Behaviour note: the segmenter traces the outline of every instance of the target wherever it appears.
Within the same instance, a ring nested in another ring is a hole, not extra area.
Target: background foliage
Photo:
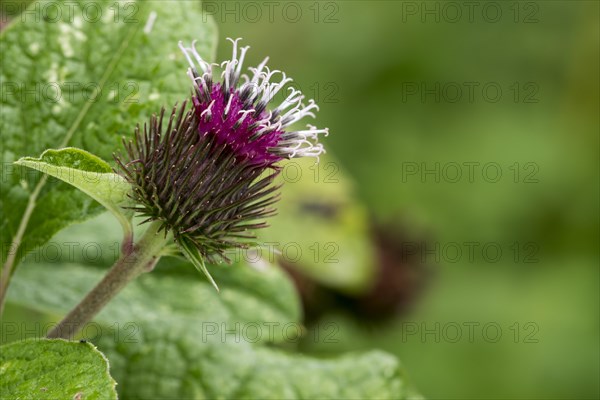
[[[241,36],[251,45],[250,60],[255,61],[268,54],[273,65],[291,74],[303,89],[318,87],[321,107],[319,121],[326,121],[332,133],[325,144],[357,182],[356,191],[377,220],[399,219],[406,225],[407,237],[430,237],[432,246],[459,243],[464,253],[455,263],[453,252],[436,260],[434,255],[426,256],[435,271],[429,288],[413,312],[390,326],[373,328],[337,315],[326,318],[340,323],[343,340],[337,349],[380,347],[399,355],[420,391],[428,398],[597,398],[599,394],[598,202],[599,140],[599,14],[598,3],[584,1],[480,2],[470,23],[466,4],[459,2],[463,18],[453,23],[453,9],[443,12],[444,2],[339,1],[322,3],[316,21],[312,2],[302,3],[302,18],[293,24],[282,17],[283,2],[271,24],[264,8],[261,20],[253,22],[254,14],[224,15],[222,1],[213,13],[223,36]],[[402,177],[402,168],[408,162],[433,168],[433,163],[497,162],[505,175],[496,183],[489,183],[476,174],[473,184],[467,181],[466,167],[459,183],[417,176]],[[487,342],[479,332],[472,344],[466,337],[469,329],[463,327],[463,339],[454,344],[430,334],[422,341],[421,322],[434,331],[436,321],[443,327],[452,322],[498,323],[504,329],[498,343]],[[407,95],[407,85],[424,83],[432,89],[437,81],[440,85],[456,83],[463,88],[462,100],[451,102],[428,94],[423,103],[419,94]],[[479,251],[470,262],[465,242],[499,243],[504,253],[498,262],[487,262]],[[504,96],[494,104],[477,90],[471,103],[464,82],[499,83]],[[516,162],[522,167],[530,161],[538,165],[537,183],[514,183],[513,171],[508,168]],[[524,103],[525,89],[516,103],[510,85],[535,83],[537,103]],[[532,263],[523,262],[527,249],[513,262],[512,243],[532,243],[539,249]],[[488,22],[481,14],[487,3],[499,4],[503,16],[496,22]],[[537,343],[524,343],[524,324],[531,321],[538,325]],[[519,322],[522,336],[516,344],[510,326]],[[405,334],[409,323],[418,324],[418,334]],[[308,349],[331,352],[331,347],[310,345]],[[423,17],[424,6],[441,12]],[[220,45],[219,54],[225,57],[229,49]],[[334,12],[332,21],[325,23],[325,17]],[[515,23],[515,6],[520,12]]]

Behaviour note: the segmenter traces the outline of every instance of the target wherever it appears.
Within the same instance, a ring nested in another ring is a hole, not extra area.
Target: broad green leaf
[[[270,399],[320,399],[324,398],[335,399],[404,399],[408,397],[407,389],[399,363],[393,356],[377,351],[346,355],[333,359],[317,359],[300,355],[293,355],[272,349],[260,348],[255,352],[256,367],[238,390],[235,397]]]
[[[119,395],[124,398],[152,399],[211,398],[259,399],[407,399],[409,394],[400,364],[393,356],[377,351],[347,355],[331,359],[320,359],[281,351],[277,349],[253,346],[244,341],[236,342],[233,334],[222,337],[203,337],[200,327],[183,323],[167,327],[157,324],[141,326],[137,342],[117,343],[111,335],[107,335],[98,342],[98,346],[107,354],[112,363],[115,376],[119,381]]]
[[[0,347],[0,397],[4,399],[29,399],[33,398],[41,400],[70,399],[92,399],[104,400],[117,398],[115,387],[116,383],[109,373],[108,360],[91,343],[70,342],[61,340],[30,339],[5,345]]]
[[[270,227],[259,231],[260,238],[281,251],[281,259],[286,265],[297,269],[319,282],[345,292],[361,292],[368,288],[372,281],[376,263],[375,252],[371,244],[369,220],[366,208],[355,198],[352,180],[340,168],[339,163],[329,156],[321,156],[320,164],[315,164],[314,159],[295,159],[285,162],[279,178],[283,183],[281,201],[277,204],[278,214],[269,220]]]
[[[199,275],[192,265],[169,258],[163,260],[152,273],[143,275],[127,286],[97,317],[94,321],[107,325],[153,323],[157,321],[168,326],[184,320],[197,325],[223,326],[230,330],[241,329],[245,323],[255,322],[273,324],[273,334],[262,336],[261,341],[280,342],[284,340],[282,329],[286,324],[294,324],[300,329],[300,307],[293,285],[279,268],[262,262],[252,266],[237,264],[225,266],[207,266],[220,285],[221,292],[217,292],[209,282]],[[8,294],[8,303],[17,304],[61,317],[69,311],[102,277],[105,271],[100,269],[71,264],[62,264],[60,269],[54,268],[52,263],[26,264],[16,272]],[[87,333],[84,328],[83,336],[91,340],[90,336],[98,333],[92,325]],[[168,269],[183,270],[173,273],[159,272]],[[60,290],[48,290],[49,287],[60,287]]]
[[[97,201],[112,213],[122,225],[124,232],[132,231],[131,222],[132,212],[126,211],[123,207],[131,204],[128,195],[132,186],[122,177],[114,172],[108,163],[90,153],[80,149],[70,148],[57,150],[46,150],[39,158],[25,157],[18,160],[15,164],[34,169],[59,179],[77,188]]]
[[[292,344],[298,341],[303,328],[298,321],[297,301],[289,282],[281,276],[278,269],[265,264],[254,267],[209,267],[221,287],[220,295],[187,264],[189,273],[158,270],[140,278],[125,289],[96,319],[97,323],[83,330],[84,336],[95,342],[111,361],[111,371],[119,383],[118,389],[122,398],[387,398],[400,399],[407,398],[407,389],[399,362],[393,357],[380,352],[353,354],[334,359],[317,359],[260,346],[266,342],[285,342]],[[88,287],[100,275],[94,268],[69,265],[53,270],[44,265],[27,264],[16,273],[9,297],[9,303],[24,305],[37,310],[56,313]],[[49,284],[61,285],[60,293],[43,289]],[[162,266],[163,270],[174,268],[182,272],[181,266]]]
[[[163,107],[171,108],[189,95],[190,85],[186,72],[187,64],[177,45],[179,40],[186,42],[198,40],[197,48],[204,57],[212,60],[216,40],[215,27],[211,19],[202,13],[199,2],[150,1],[132,0],[123,1],[100,0],[84,10],[84,0],[69,2],[37,1],[30,5],[23,18],[16,18],[0,35],[0,78],[3,96],[0,100],[0,132],[2,144],[0,159],[2,170],[0,205],[1,259],[4,266],[10,251],[17,260],[47,241],[54,233],[70,224],[84,220],[100,212],[102,208],[86,195],[60,181],[42,179],[40,174],[12,164],[21,157],[39,154],[49,148],[76,147],[90,151],[105,160],[112,160],[112,154],[122,147],[120,139],[131,135],[137,123],[142,124]],[[61,18],[42,18],[41,11],[47,7],[57,11]],[[13,244],[21,244],[17,253]]]

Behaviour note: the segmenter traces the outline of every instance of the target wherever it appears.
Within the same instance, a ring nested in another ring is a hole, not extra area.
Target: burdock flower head
[[[292,129],[293,124],[307,116],[316,117],[313,113],[318,107],[313,100],[303,103],[304,97],[300,91],[290,87],[288,96],[276,107],[268,107],[273,99],[291,80],[282,72],[266,68],[267,58],[257,68],[249,68],[250,75],[242,74],[243,59],[249,47],[238,48],[238,40],[231,40],[233,44],[233,57],[219,65],[206,62],[196,50],[193,42],[190,48],[179,45],[190,65],[188,73],[194,84],[191,102],[185,101],[166,118],[164,109],[141,129],[137,126],[133,141],[125,142],[127,157],[116,156],[121,172],[134,186],[132,197],[138,205],[135,210],[147,218],[144,222],[160,221],[162,230],[172,233],[181,250],[205,273],[204,260],[215,261],[226,259],[226,250],[250,246],[255,238],[252,231],[266,226],[264,219],[274,214],[273,204],[278,200],[278,186],[273,183],[280,170],[278,162],[284,159],[307,156],[317,157],[324,152],[322,144],[318,143],[318,135],[328,133],[327,129],[318,129],[310,125],[301,130]],[[217,68],[221,70],[220,80],[215,79]]]

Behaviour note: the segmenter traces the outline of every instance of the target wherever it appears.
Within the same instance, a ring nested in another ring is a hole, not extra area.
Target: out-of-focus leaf
[[[269,220],[270,227],[257,232],[262,240],[268,242],[268,248],[277,247],[281,252],[281,258],[288,266],[296,268],[317,281],[340,290],[350,292],[359,292],[365,290],[371,284],[375,270],[374,250],[369,235],[369,225],[367,210],[354,196],[353,182],[341,169],[339,163],[330,157],[321,157],[320,164],[315,164],[314,159],[294,159],[286,162],[280,178],[283,182],[281,201],[277,204],[278,215]]]

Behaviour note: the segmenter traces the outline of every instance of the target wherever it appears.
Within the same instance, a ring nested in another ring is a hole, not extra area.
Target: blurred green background
[[[331,1],[315,2],[204,2],[205,10],[216,19],[221,35],[217,61],[231,56],[225,37],[241,37],[252,47],[247,57],[250,65],[269,55],[271,67],[283,70],[322,107],[317,124],[329,127],[332,132],[325,145],[357,182],[356,189],[377,220],[402,219],[409,235],[426,232],[433,253],[426,259],[433,264],[434,277],[413,311],[387,326],[372,326],[333,314],[322,319],[340,324],[337,344],[306,343],[306,351],[318,353],[378,347],[399,355],[420,392],[432,399],[593,399],[599,397],[598,197],[599,9],[596,1],[476,2]],[[438,167],[440,173],[422,173]],[[473,242],[473,256],[467,251]]]

